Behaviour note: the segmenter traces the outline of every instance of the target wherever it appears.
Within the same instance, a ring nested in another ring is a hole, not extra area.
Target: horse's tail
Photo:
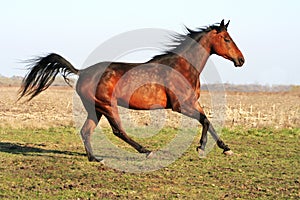
[[[68,77],[71,73],[79,75],[79,70],[73,67],[71,63],[59,55],[54,53],[52,53],[44,57],[39,57],[35,59],[29,61],[30,63],[29,71],[22,81],[22,85],[19,91],[19,96],[18,100],[25,96],[30,96],[28,100],[29,101],[40,93],[48,88],[54,81],[57,74],[60,73],[63,77],[66,83],[70,85]]]

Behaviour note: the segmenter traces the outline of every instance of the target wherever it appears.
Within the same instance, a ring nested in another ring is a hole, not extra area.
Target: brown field
[[[221,156],[221,150],[213,147],[206,159],[198,159],[195,148],[198,143],[200,135],[194,138],[193,142],[182,156],[168,166],[152,172],[142,173],[127,173],[113,169],[105,165],[97,163],[88,163],[79,135],[73,133],[79,131],[73,127],[77,118],[75,111],[84,112],[77,102],[73,100],[75,91],[67,87],[53,87],[41,94],[30,102],[16,102],[18,87],[0,87],[0,130],[1,134],[0,153],[1,162],[0,185],[0,199],[200,199],[299,199],[300,195],[299,183],[300,179],[299,163],[300,115],[300,90],[295,88],[289,92],[273,93],[247,93],[227,92],[226,97],[226,103],[223,107],[226,118],[225,123],[226,128],[221,131],[223,139],[229,143],[236,156],[226,157]],[[148,132],[143,132],[145,136],[150,134],[154,137],[136,138],[149,149],[157,149],[167,146],[179,129],[167,127],[158,132],[152,130],[152,124],[178,127],[181,115],[173,114],[169,111],[160,110],[154,111],[129,111],[125,109],[120,109],[123,123],[126,129],[126,113],[139,128],[133,127],[128,133],[133,134],[142,132],[138,129],[146,127]],[[201,103],[213,123],[217,122],[220,115],[217,109],[212,109],[212,97],[218,97],[219,93],[202,92]],[[111,134],[108,129],[104,129],[104,133],[113,144],[120,148],[129,152],[134,150]],[[106,126],[108,122],[102,121],[101,125]],[[218,99],[213,102],[220,107]],[[191,128],[191,120],[186,123]],[[80,124],[85,119],[79,119]]]
[[[265,92],[256,93],[234,92],[226,92],[226,103],[225,108],[226,112],[225,127],[237,126],[250,127],[263,127],[286,128],[300,127],[300,94],[299,87],[288,92],[279,92],[275,93]],[[64,126],[70,126],[74,125],[73,110],[73,105],[74,89],[67,87],[51,87],[28,103],[23,100],[16,103],[18,87],[0,87],[1,94],[0,99],[0,127],[31,128],[44,128]],[[200,99],[208,116],[213,120],[216,116],[211,107],[211,94],[204,91]],[[134,111],[132,115],[139,124],[147,124],[147,116],[149,116],[149,112],[141,111]],[[176,126],[176,114],[169,114],[175,118],[170,117],[169,126]],[[105,120],[102,124],[106,124]]]

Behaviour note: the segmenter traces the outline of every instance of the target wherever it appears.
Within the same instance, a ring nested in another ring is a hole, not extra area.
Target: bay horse
[[[29,71],[23,80],[19,93],[19,99],[25,96],[29,96],[28,101],[49,87],[59,73],[63,76],[66,82],[69,83],[68,75],[75,74],[79,76],[76,86],[76,90],[87,112],[87,118],[80,132],[89,161],[101,161],[93,153],[90,141],[91,135],[96,127],[100,119],[104,115],[107,119],[114,134],[126,142],[134,148],[140,153],[144,153],[148,157],[152,156],[152,152],[129,137],[123,129],[119,115],[117,106],[122,106],[131,109],[145,110],[154,109],[171,109],[182,114],[199,121],[203,127],[200,141],[197,150],[201,156],[204,152],[207,141],[207,132],[209,132],[220,147],[225,155],[232,155],[233,153],[227,145],[220,139],[212,125],[206,116],[198,100],[200,96],[200,75],[210,55],[215,54],[225,58],[233,62],[236,67],[242,66],[245,61],[243,55],[234,42],[227,31],[229,23],[225,24],[223,19],[220,23],[215,24],[194,30],[187,28],[187,34],[183,35],[178,35],[173,39],[174,45],[163,53],[155,56],[147,62],[141,63],[102,62],[81,70],[76,69],[71,63],[58,54],[52,53],[44,57],[39,57],[32,61]]]

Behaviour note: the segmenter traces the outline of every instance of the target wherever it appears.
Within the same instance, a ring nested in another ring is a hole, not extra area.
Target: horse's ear
[[[223,19],[220,24],[219,28],[217,29],[218,33],[219,33],[227,29],[224,23],[224,19]],[[226,25],[227,25],[227,24],[226,23]]]
[[[224,19],[223,19],[220,24],[220,27],[223,28],[224,26]]]
[[[227,24],[225,25],[226,31],[230,22],[230,19]]]

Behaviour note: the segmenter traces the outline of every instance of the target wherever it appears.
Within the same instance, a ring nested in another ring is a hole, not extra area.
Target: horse
[[[79,76],[76,85],[76,91],[80,98],[87,113],[87,118],[82,127],[80,132],[88,160],[96,162],[102,161],[94,155],[91,145],[91,136],[103,115],[106,117],[112,129],[113,134],[127,143],[139,152],[145,154],[146,157],[151,157],[154,153],[129,137],[122,126],[118,111],[118,106],[122,106],[131,109],[141,110],[160,109],[171,109],[176,112],[197,120],[202,126],[202,134],[196,150],[203,155],[207,141],[207,132],[209,132],[212,136],[225,155],[233,155],[232,151],[222,140],[218,135],[206,115],[198,100],[200,96],[200,75],[210,55],[215,54],[231,61],[236,67],[240,67],[244,64],[245,60],[243,55],[227,31],[230,20],[225,24],[223,19],[222,22],[192,30],[186,27],[187,33],[175,35],[173,39],[173,45],[160,54],[143,63],[101,62],[81,70],[76,69],[71,63],[61,56],[55,53],[51,53],[43,57],[39,57],[31,61],[28,72],[24,78],[19,93],[19,99],[27,95],[29,101],[36,96],[49,87],[59,73],[69,85],[69,75],[74,74]]]

